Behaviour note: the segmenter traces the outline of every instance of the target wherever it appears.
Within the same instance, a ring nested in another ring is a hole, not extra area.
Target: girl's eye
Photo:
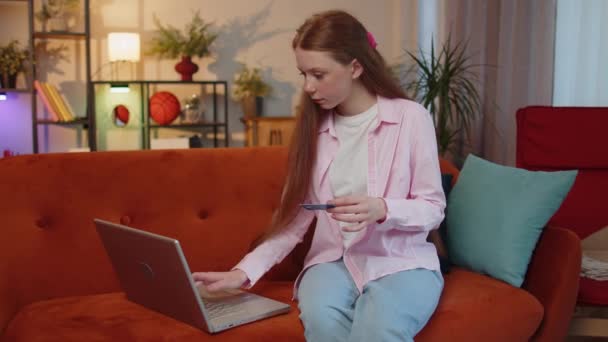
[[[324,74],[313,74],[313,75],[316,79],[321,80],[324,76]]]

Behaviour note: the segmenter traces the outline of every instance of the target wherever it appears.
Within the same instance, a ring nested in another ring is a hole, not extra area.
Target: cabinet
[[[292,136],[295,125],[295,117],[288,116],[284,117],[266,117],[242,118],[241,120],[245,126],[245,142],[246,146],[285,146],[289,144]]]
[[[90,25],[89,4],[89,0],[81,0],[83,23],[84,28],[82,32],[61,31],[38,31],[34,21],[35,0],[28,0],[29,41],[30,61],[31,70],[29,74],[28,85],[32,92],[31,101],[33,152],[38,154],[39,150],[39,128],[48,125],[57,125],[70,128],[88,131],[88,148],[92,151],[96,150],[95,120],[94,113],[91,109],[91,86],[90,82],[91,66]],[[82,84],[84,88],[85,100],[86,103],[84,113],[74,113],[76,119],[65,122],[59,122],[39,117],[39,104],[37,91],[33,85],[33,81],[39,78],[42,71],[37,68],[38,62],[46,57],[37,54],[36,43],[49,40],[74,41],[83,42],[84,48],[84,58],[85,72]]]
[[[162,130],[179,130],[202,136],[202,140],[208,140],[212,142],[213,147],[229,147],[228,110],[228,81],[174,81],[152,80],[135,80],[133,81],[92,81],[93,90],[92,105],[97,118],[98,136],[100,140],[100,145],[107,149],[112,138],[107,136],[107,130],[121,131],[127,129],[139,130],[140,144],[134,148],[151,149],[151,137]],[[169,90],[173,93],[179,93],[180,88],[188,88],[181,91],[182,95],[196,93],[200,98],[201,104],[201,118],[194,122],[188,122],[178,117],[169,124],[165,125],[160,125],[152,120],[149,115],[150,107],[149,100],[155,92]],[[108,122],[114,122],[113,111],[119,105],[125,105],[129,111],[129,120],[125,127],[114,127]],[[120,86],[129,90],[127,94],[113,94],[111,90],[112,86]]]

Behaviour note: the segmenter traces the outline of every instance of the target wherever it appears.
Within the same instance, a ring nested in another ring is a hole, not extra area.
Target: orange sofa
[[[213,336],[127,301],[91,221],[96,217],[129,225],[179,239],[192,270],[226,271],[236,264],[266,227],[277,204],[285,172],[286,151],[281,148],[250,148],[246,149],[203,149],[168,151],[100,152],[95,153],[34,155],[12,157],[0,160],[0,341],[304,341],[296,304],[291,299],[293,281],[301,267],[312,233],[281,263],[268,273],[252,291],[292,304],[291,313],[229,330]],[[445,288],[438,308],[431,321],[417,337],[417,341],[553,341],[563,340],[575,301],[581,260],[579,240],[575,234],[565,229],[551,228],[545,230],[535,252],[523,289],[516,288],[488,277],[455,267],[447,277]],[[442,160],[442,170],[457,173],[456,169]]]

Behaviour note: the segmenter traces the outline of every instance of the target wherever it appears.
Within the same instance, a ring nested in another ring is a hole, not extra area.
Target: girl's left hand
[[[387,209],[385,201],[381,198],[365,196],[346,196],[334,198],[326,203],[336,205],[336,207],[326,211],[332,214],[331,217],[339,221],[349,223],[355,224],[341,228],[348,232],[356,232],[361,230],[370,224],[386,219]]]

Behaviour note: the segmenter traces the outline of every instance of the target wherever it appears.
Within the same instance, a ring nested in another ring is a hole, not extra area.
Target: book
[[[57,110],[54,105],[51,101],[50,96],[47,92],[42,83],[37,80],[34,81],[34,86],[44,105],[47,111],[51,117],[51,120],[56,121],[61,121],[61,119],[57,112]]]
[[[45,93],[50,102],[51,106],[53,106],[58,117],[60,122],[64,122],[68,120],[67,119],[62,112],[59,107],[59,105],[55,97],[51,91],[47,82],[40,82],[43,90]]]
[[[41,82],[42,86],[47,95],[47,96],[50,100],[51,104],[55,109],[60,121],[63,122],[68,121],[67,117],[64,114],[61,110],[58,103],[56,98],[49,87],[49,84],[45,82]]]
[[[63,97],[59,92],[55,86],[49,83],[45,83],[45,85],[48,89],[48,90],[51,95],[51,97],[55,103],[61,117],[66,121],[72,121],[75,119],[74,115],[71,110],[71,109],[66,103]]]

